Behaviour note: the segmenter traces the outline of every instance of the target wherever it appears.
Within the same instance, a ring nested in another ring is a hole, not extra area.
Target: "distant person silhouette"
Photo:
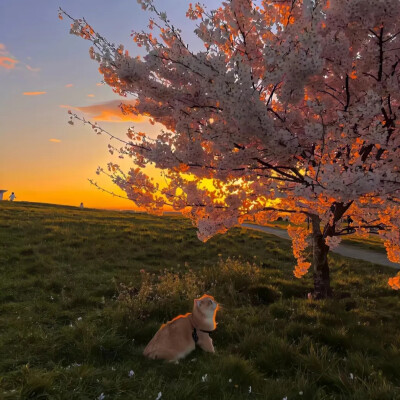
[[[82,201],[80,204],[80,208],[83,209],[84,207],[84,205]]]
[[[9,197],[9,200],[12,201],[13,201],[17,198],[16,197],[14,193],[13,191]]]

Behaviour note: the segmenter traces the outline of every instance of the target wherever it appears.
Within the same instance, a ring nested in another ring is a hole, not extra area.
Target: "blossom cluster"
[[[324,237],[330,248],[339,244],[338,236],[347,233],[366,234],[372,225],[397,234],[385,239],[389,258],[399,263],[400,193],[400,136],[397,115],[400,104],[400,6],[398,0],[308,0],[293,2],[230,0],[211,12],[198,3],[189,6],[187,17],[198,22],[195,32],[204,45],[204,50],[193,52],[182,38],[180,30],[172,25],[165,12],[159,12],[151,0],[138,0],[143,8],[153,12],[155,18],[150,21],[151,32],[132,32],[136,45],[145,47],[147,54],[143,58],[132,56],[121,46],[115,46],[93,30],[85,20],[73,20],[71,32],[92,42],[91,57],[98,62],[104,81],[122,96],[134,96],[136,104],[124,107],[125,112],[146,116],[163,128],[155,140],[131,130],[128,134],[129,139],[119,151],[132,159],[136,167],[125,174],[117,168],[111,174],[114,182],[138,205],[154,213],[168,205],[177,210],[184,210],[198,227],[200,239],[205,240],[246,220],[257,221],[293,213],[317,217],[325,226]],[[306,241],[307,232],[299,231],[294,236],[293,248],[299,262],[294,274],[301,277],[310,266],[302,256]],[[162,170],[165,184],[159,188],[146,174],[147,165]],[[344,230],[345,215],[352,215],[353,225]],[[340,205],[348,214],[339,215]]]

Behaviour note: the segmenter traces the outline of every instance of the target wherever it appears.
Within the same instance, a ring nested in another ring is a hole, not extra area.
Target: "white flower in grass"
[[[129,376],[131,379],[134,375],[135,374],[133,370],[130,370],[128,376],[129,374]]]
[[[249,394],[253,393],[252,392],[252,388],[253,387],[249,386]]]
[[[228,381],[230,384],[232,381],[231,377]]]
[[[352,381],[354,378],[354,377],[353,373],[350,373],[349,377]]]
[[[78,317],[77,320],[80,321],[82,320],[82,317]]]
[[[286,396],[281,400],[288,400],[288,397]]]
[[[106,396],[105,397],[104,393],[101,393],[98,397],[97,399],[100,400],[104,400]]]
[[[300,391],[299,394],[301,397],[303,395],[303,391]]]
[[[162,392],[159,392],[155,400],[160,400],[162,396]]]
[[[208,380],[208,376],[206,373],[203,377],[202,375],[202,382],[206,382]]]

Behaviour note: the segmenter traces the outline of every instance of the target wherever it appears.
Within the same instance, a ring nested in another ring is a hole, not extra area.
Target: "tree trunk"
[[[317,217],[312,218],[313,234],[312,233],[313,254],[314,286],[314,290],[313,297],[316,299],[324,299],[332,296],[332,292],[330,285],[330,278],[328,261],[327,257],[329,250],[329,246],[327,246],[320,228],[320,219]]]

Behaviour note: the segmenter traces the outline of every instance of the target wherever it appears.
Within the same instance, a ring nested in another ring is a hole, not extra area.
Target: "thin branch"
[[[383,26],[380,30],[379,43],[379,60],[378,79],[376,80],[380,81],[382,80],[383,68],[383,53],[384,55],[383,46]]]
[[[347,73],[346,75],[345,85],[346,91],[346,104],[344,108],[345,113],[346,112],[350,104],[350,99],[349,82],[349,77]]]
[[[382,224],[379,224],[375,225],[363,225],[353,226],[346,228],[341,229],[340,231],[336,231],[333,236],[344,236],[354,234],[359,229],[372,229],[385,230],[388,228],[384,225]],[[371,232],[369,233],[373,233],[375,232]]]

